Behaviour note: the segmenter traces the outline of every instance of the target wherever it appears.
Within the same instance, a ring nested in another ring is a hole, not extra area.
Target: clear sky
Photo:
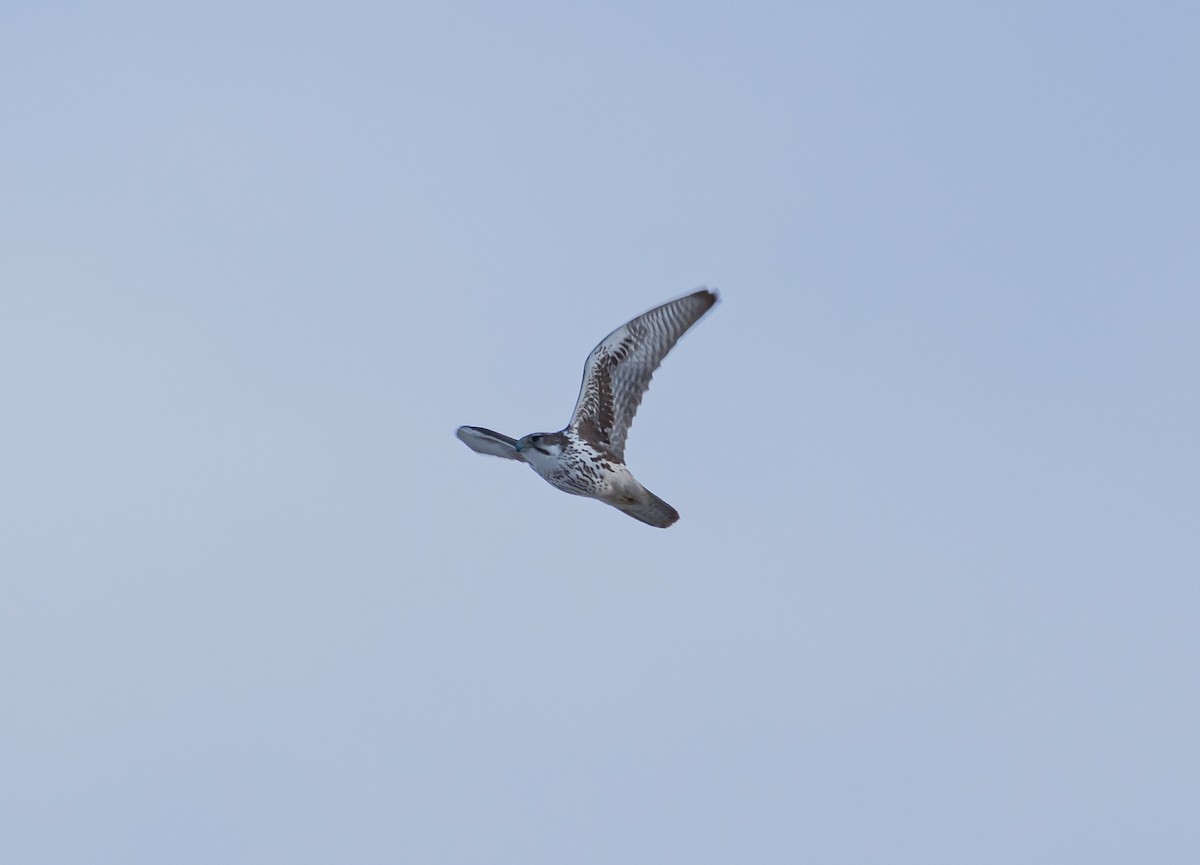
[[[1200,11],[1195,2],[518,3],[6,4],[0,24],[0,861],[15,863],[414,863],[418,865],[710,863],[1194,863],[1200,860]],[[635,475],[683,515],[667,532],[554,490],[523,466],[470,453],[452,434],[464,422],[519,435],[563,426],[589,349],[625,319],[705,283],[723,300],[668,356],[641,408],[626,453]]]

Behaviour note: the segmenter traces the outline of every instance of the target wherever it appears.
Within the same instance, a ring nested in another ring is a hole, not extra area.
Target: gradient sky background
[[[1193,863],[1200,860],[1200,8],[1193,2],[233,4],[9,4],[0,15],[0,388],[4,401],[0,489],[0,860],[15,863],[572,863]],[[665,361],[633,427],[627,456],[637,476],[683,514],[665,533],[552,489],[522,466],[472,454],[452,434],[464,422],[519,435],[563,425],[589,348],[625,319],[705,283],[724,298]]]

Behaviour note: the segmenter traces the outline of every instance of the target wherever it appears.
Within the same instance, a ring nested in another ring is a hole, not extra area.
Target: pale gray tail
[[[679,513],[669,504],[647,490],[643,490],[645,498],[644,502],[627,505],[623,504],[616,506],[623,512],[636,519],[649,525],[661,528],[666,528],[674,524],[679,518]]]

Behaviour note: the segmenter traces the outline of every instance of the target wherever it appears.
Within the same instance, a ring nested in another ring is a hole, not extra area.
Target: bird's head
[[[537,433],[527,435],[518,440],[515,446],[515,450],[529,460],[534,460],[541,458],[555,459],[562,453],[562,443],[556,434]]]

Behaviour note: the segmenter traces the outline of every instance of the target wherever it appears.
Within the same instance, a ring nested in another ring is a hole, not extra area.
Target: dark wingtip
[[[708,300],[707,307],[710,308],[715,305],[720,301],[720,296],[719,292],[715,287],[701,286],[691,295],[697,297],[703,295]]]

